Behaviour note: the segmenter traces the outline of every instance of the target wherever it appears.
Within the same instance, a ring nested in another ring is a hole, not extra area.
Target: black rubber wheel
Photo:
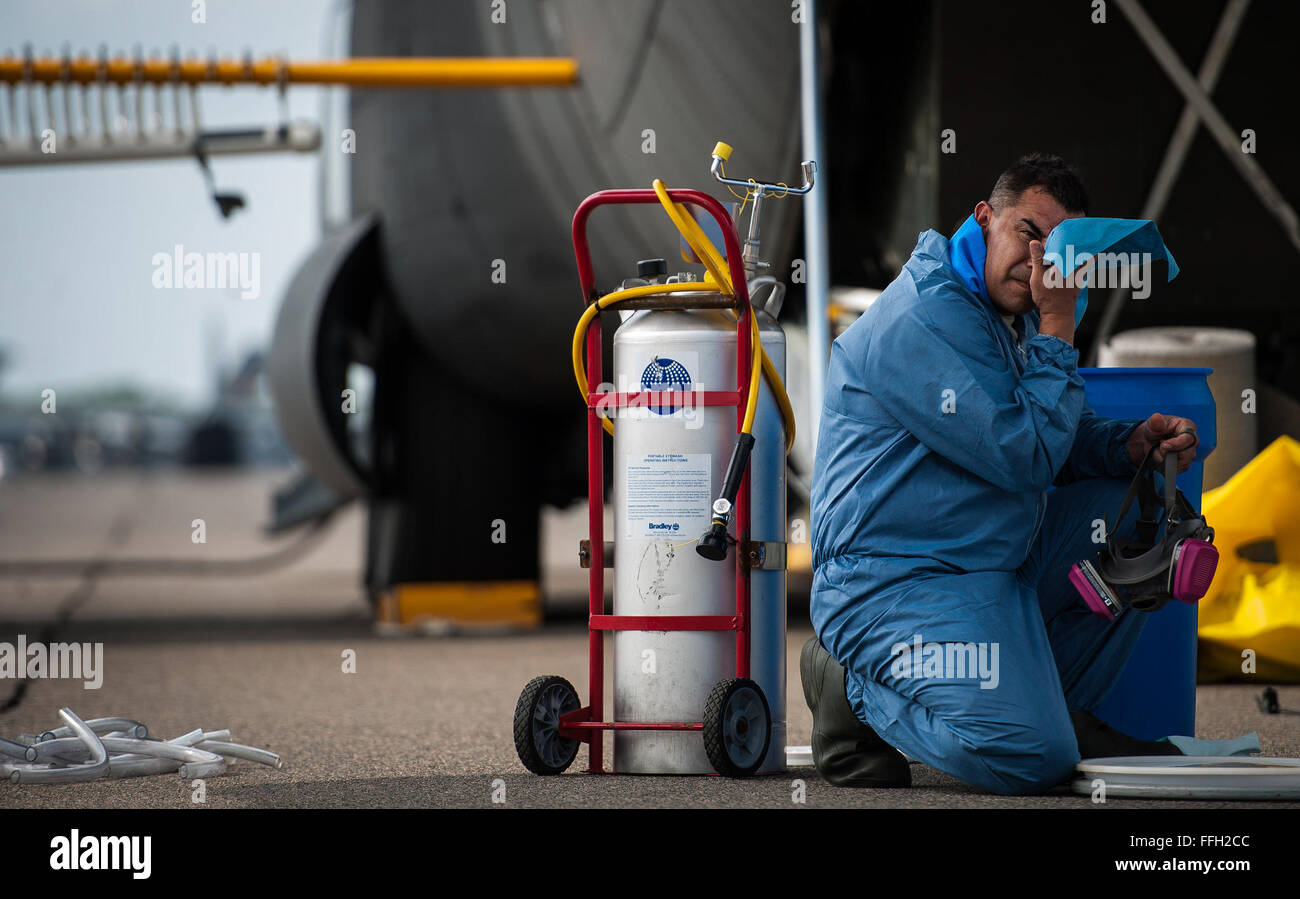
[[[707,755],[715,770],[721,775],[737,778],[750,776],[761,766],[770,745],[772,725],[770,709],[761,688],[752,680],[745,678],[734,678],[716,683],[708,698],[703,715],[703,736]]]
[[[560,736],[559,719],[561,714],[577,710],[581,707],[577,692],[567,680],[558,676],[540,676],[529,682],[520,695],[514,715],[513,733],[516,749],[521,761],[528,770],[539,775],[559,775],[573,763],[581,741]]]

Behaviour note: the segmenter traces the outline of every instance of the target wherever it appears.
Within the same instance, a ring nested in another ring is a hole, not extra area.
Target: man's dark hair
[[[1032,153],[1022,157],[999,176],[994,186],[988,201],[995,210],[1000,210],[1016,202],[1024,191],[1033,187],[1041,187],[1068,212],[1087,214],[1088,198],[1086,190],[1075,169],[1058,156],[1049,154]]]

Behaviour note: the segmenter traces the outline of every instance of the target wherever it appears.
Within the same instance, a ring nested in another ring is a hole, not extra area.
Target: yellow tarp
[[[1221,559],[1209,590],[1199,604],[1199,676],[1201,680],[1235,679],[1300,682],[1300,444],[1288,436],[1279,437],[1223,485],[1204,494],[1202,512],[1212,528]],[[1261,549],[1268,540],[1276,546],[1276,562],[1251,561],[1238,555],[1238,548],[1252,544]],[[1253,650],[1255,673],[1243,672],[1244,650]]]

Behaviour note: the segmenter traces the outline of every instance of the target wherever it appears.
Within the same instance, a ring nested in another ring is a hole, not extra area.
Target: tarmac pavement
[[[345,514],[310,552],[286,568],[258,577],[0,577],[0,641],[35,640],[54,621],[57,640],[104,643],[103,686],[90,691],[77,679],[31,679],[12,707],[0,714],[0,736],[42,732],[58,724],[57,710],[66,704],[84,718],[118,714],[143,720],[155,736],[172,737],[196,728],[230,728],[236,740],[278,752],[287,764],[281,771],[242,761],[226,774],[207,778],[204,807],[315,808],[537,808],[1019,808],[1038,807],[1125,808],[1300,807],[1300,803],[1185,802],[1112,798],[1101,806],[1063,789],[1041,797],[998,797],[970,788],[923,764],[913,765],[914,787],[894,790],[850,790],[829,786],[810,767],[747,780],[586,774],[585,748],[566,775],[542,778],[529,774],[516,757],[511,731],[513,709],[522,685],[538,674],[562,674],[586,697],[586,631],[572,597],[549,604],[551,624],[524,634],[394,637],[376,635],[358,579],[363,528],[358,509]],[[114,555],[225,558],[268,551],[257,531],[267,488],[285,478],[284,471],[196,476],[186,474],[30,477],[0,483],[0,559]],[[196,808],[190,785],[174,775],[51,786],[0,784],[0,808]],[[1264,715],[1253,701],[1264,685],[1201,685],[1197,697],[1197,736],[1218,740],[1257,730],[1266,755],[1300,757],[1300,715]],[[796,601],[787,645],[789,743],[809,744],[812,719],[799,690],[798,652],[812,630]],[[1278,689],[1283,708],[1300,708],[1300,686]],[[205,518],[208,543],[191,543],[191,521]],[[15,695],[15,682],[0,680],[0,707]],[[342,671],[346,650],[355,653],[355,674]]]

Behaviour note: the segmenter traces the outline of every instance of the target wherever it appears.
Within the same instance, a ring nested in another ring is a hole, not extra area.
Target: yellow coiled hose
[[[583,401],[587,402],[588,386],[583,359],[584,342],[590,323],[600,312],[622,301],[644,296],[683,291],[718,290],[729,296],[735,296],[727,265],[693,217],[680,205],[671,200],[662,181],[656,179],[653,185],[662,205],[687,243],[707,268],[706,281],[642,286],[612,292],[587,306],[578,322],[572,344],[572,361],[575,376]],[[756,317],[751,309],[750,319],[753,361],[746,408],[741,432],[751,435],[758,402],[760,373],[765,377],[780,409],[785,427],[787,454],[792,448],[795,436],[795,416],[781,378],[762,346]],[[613,435],[613,421],[601,415],[603,429]]]

